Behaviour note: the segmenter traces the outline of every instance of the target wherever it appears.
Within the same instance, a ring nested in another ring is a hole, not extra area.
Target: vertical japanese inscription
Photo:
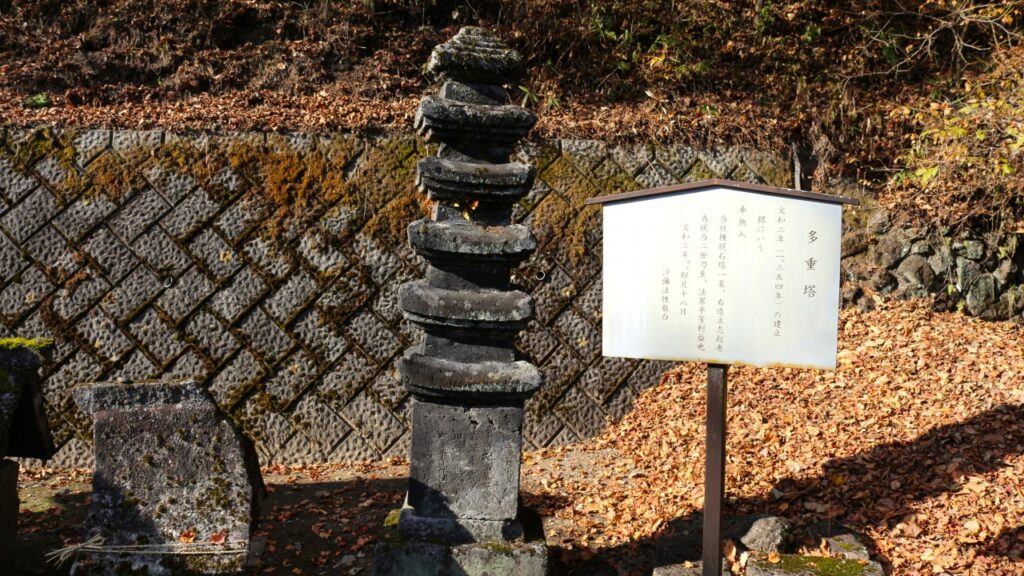
[[[727,288],[727,262],[728,218],[726,214],[722,214],[719,219],[717,261],[717,297],[715,313],[715,350],[720,353],[724,351],[725,341],[725,312]]]
[[[681,248],[680,253],[681,269],[679,275],[679,312],[682,317],[687,316],[688,304],[688,289],[691,257],[690,256],[690,227],[688,222],[683,222],[680,239]]]
[[[776,212],[775,273],[774,280],[775,296],[774,300],[775,308],[773,312],[772,327],[774,337],[783,337],[783,312],[785,281],[785,255],[786,233],[786,206],[778,206]]]
[[[666,322],[670,320],[669,311],[670,307],[671,281],[671,269],[667,267],[662,268],[661,283],[661,308],[662,320]]]
[[[803,294],[809,298],[814,298],[817,294],[817,284],[813,281],[815,276],[814,272],[817,264],[817,260],[814,256],[814,248],[813,246],[818,239],[818,232],[812,229],[807,234],[807,243],[810,247],[809,253],[811,254],[804,262],[806,267],[804,272],[813,272],[805,275],[805,283],[803,289]]]
[[[698,297],[697,340],[697,349],[701,352],[706,351],[706,320],[709,268],[709,248],[708,244],[709,236],[709,218],[706,212],[701,215],[700,224],[699,268],[699,277],[700,281]]]

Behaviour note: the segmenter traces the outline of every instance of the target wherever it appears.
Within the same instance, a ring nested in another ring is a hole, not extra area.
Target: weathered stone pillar
[[[535,250],[535,240],[526,226],[511,224],[512,206],[532,188],[535,167],[509,161],[513,146],[534,126],[535,115],[509,103],[503,84],[517,80],[525,70],[521,56],[484,29],[466,27],[447,43],[434,48],[427,71],[445,81],[438,96],[424,97],[416,117],[416,129],[428,142],[441,144],[436,157],[425,158],[418,164],[418,185],[435,202],[432,218],[411,224],[408,237],[413,248],[429,262],[425,279],[402,286],[401,305],[407,317],[425,331],[423,344],[407,352],[400,367],[404,384],[414,397],[408,496],[396,527],[407,545],[381,545],[375,569],[378,575],[414,573],[433,574],[543,574],[546,569],[546,551],[542,544],[532,543],[518,504],[524,402],[540,387],[541,377],[535,366],[515,359],[514,336],[534,315],[531,296],[510,288],[510,271]]]
[[[128,383],[101,383],[74,389],[75,402],[94,419],[95,466],[92,499],[85,526],[85,540],[100,539],[93,547],[81,551],[70,573],[75,576],[114,576],[122,574],[146,574],[150,576],[172,576],[182,574],[241,574],[246,567],[253,531],[265,493],[254,446],[220,411],[205,391],[193,380],[170,382]]]
[[[12,566],[16,538],[19,503],[17,488],[19,465],[16,461],[4,459],[5,455],[47,460],[54,454],[54,447],[45,416],[39,371],[43,363],[49,360],[53,342],[47,340],[13,339],[0,339],[0,566]]]

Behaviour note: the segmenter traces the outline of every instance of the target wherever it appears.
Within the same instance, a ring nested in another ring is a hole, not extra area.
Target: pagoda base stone
[[[507,542],[522,541],[524,534],[523,525],[516,520],[489,520],[458,518],[438,518],[418,516],[413,508],[405,507],[401,512],[398,528],[399,533],[406,538],[425,541],[439,541],[453,543],[498,542]]]
[[[438,540],[410,539],[393,524],[375,549],[373,576],[545,576],[548,572],[548,552],[538,518],[534,516],[532,520],[526,522],[527,527],[524,540],[516,542],[486,542],[447,544]],[[407,514],[403,509],[403,520]]]
[[[522,437],[523,408],[518,406],[466,406],[441,404],[416,400],[412,406],[412,430],[409,487],[407,503],[422,517],[431,519],[488,520],[498,523],[515,518],[518,511],[518,494]]]
[[[703,572],[703,563],[700,561],[693,561],[680,564],[676,564],[656,567],[651,576],[701,576]],[[722,576],[730,576],[732,573],[729,568],[727,563],[723,558],[721,572]]]
[[[19,470],[19,464],[14,461],[5,459],[0,461],[0,566],[12,566],[17,532],[17,517],[19,509],[19,501],[17,489],[17,482]]]

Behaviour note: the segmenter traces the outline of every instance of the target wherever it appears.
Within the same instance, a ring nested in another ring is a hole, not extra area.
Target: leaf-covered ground
[[[870,312],[843,310],[840,320],[839,365],[836,372],[738,367],[730,371],[727,489],[730,513],[771,512],[793,519],[801,527],[824,518],[849,525],[870,537],[891,575],[1007,575],[1024,573],[1024,368],[1020,324],[988,323],[954,314],[932,312],[926,303],[882,303]],[[523,498],[550,518],[546,526],[559,568],[569,573],[649,574],[659,540],[699,525],[703,470],[704,374],[700,365],[682,365],[641,396],[634,410],[620,423],[610,425],[601,437],[575,445],[525,455]],[[259,574],[368,574],[373,541],[386,512],[402,500],[402,463],[267,469],[268,483],[274,491],[262,532],[270,540]],[[74,539],[83,504],[86,474],[41,470],[23,475],[23,507],[20,542],[32,541],[29,555]],[[26,574],[58,573],[25,558]]]
[[[894,574],[1024,574],[1024,481],[1024,358],[1021,325],[991,323],[930,311],[926,303],[882,303],[874,312],[842,311],[840,321],[838,367],[836,372],[738,367],[730,371],[727,483],[730,513],[769,512],[789,517],[805,525],[825,518],[862,530],[876,542],[880,559],[889,564]],[[597,440],[544,453],[546,459],[564,458],[581,450],[596,450],[605,456],[590,463],[593,474],[567,480],[548,478],[549,491],[571,502],[571,506],[547,512],[573,520],[578,545],[591,550],[623,549],[688,525],[702,504],[705,378],[700,365],[683,365],[642,396],[631,413]]]

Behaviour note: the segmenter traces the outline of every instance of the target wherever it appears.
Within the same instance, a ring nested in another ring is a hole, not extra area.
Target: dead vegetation
[[[816,162],[815,185],[820,188],[839,175],[856,178],[878,189],[906,190],[891,197],[924,222],[992,226],[1015,225],[1019,203],[1004,203],[1010,215],[995,219],[983,205],[1001,194],[1018,194],[988,176],[1017,175],[1020,158],[1012,131],[987,130],[987,142],[1008,141],[1006,161],[954,166],[932,142],[945,111],[994,96],[988,84],[982,97],[976,89],[1002,68],[1012,76],[1018,68],[1000,63],[1019,61],[1024,1],[941,0],[830,2],[823,0],[594,1],[371,0],[356,2],[245,0],[41,1],[1,0],[0,11],[0,115],[8,125],[153,126],[174,129],[308,131],[408,129],[417,99],[430,84],[421,71],[430,49],[465,23],[496,27],[530,62],[529,79],[509,86],[516,101],[539,111],[538,136],[595,138],[605,140],[672,140],[708,147],[725,143],[788,154],[793,147]],[[928,201],[934,190],[955,181],[955,196]],[[1020,122],[1020,112],[1013,106],[996,128]],[[945,212],[946,204],[965,208]]]

